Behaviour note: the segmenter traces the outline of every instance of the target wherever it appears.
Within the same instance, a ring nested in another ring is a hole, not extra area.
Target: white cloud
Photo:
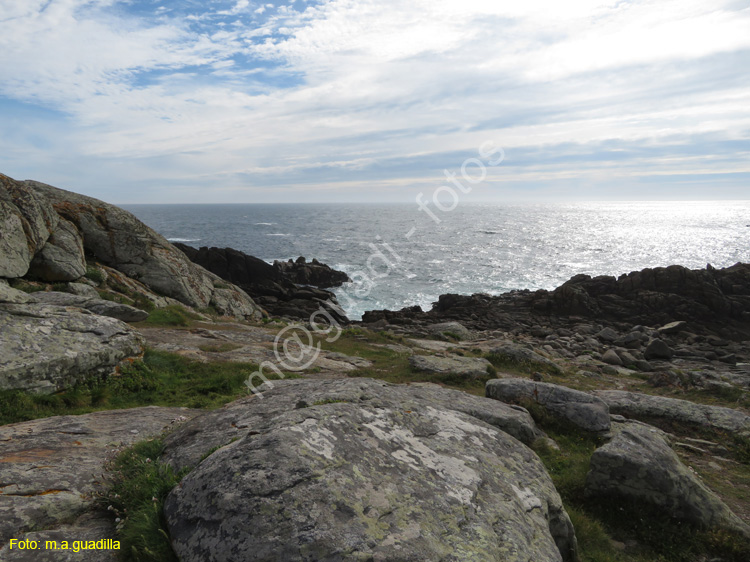
[[[750,49],[750,11],[730,10],[727,3],[690,0],[637,1],[591,0],[567,3],[538,0],[516,3],[481,0],[334,0],[298,11],[285,5],[271,15],[272,3],[256,7],[247,0],[221,3],[221,10],[171,16],[173,11],[148,19],[121,11],[128,6],[115,0],[0,1],[0,94],[67,112],[72,128],[68,150],[91,162],[136,161],[154,157],[177,158],[180,167],[143,168],[156,177],[216,178],[242,174],[328,173],[332,170],[367,170],[407,156],[471,151],[490,136],[507,147],[552,146],[564,143],[598,143],[614,138],[633,143],[660,143],[667,139],[717,133],[726,138],[747,139],[750,123],[746,110],[750,97],[749,80],[711,75],[732,65],[724,57]],[[720,163],[722,171],[744,170],[741,160]],[[264,20],[252,26],[232,16],[242,14]],[[405,178],[403,170],[393,170],[393,182]],[[175,156],[189,151],[190,159]]]

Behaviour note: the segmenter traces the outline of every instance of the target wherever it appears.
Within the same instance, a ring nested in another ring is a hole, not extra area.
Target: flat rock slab
[[[452,356],[448,357],[442,356],[418,355],[414,355],[409,358],[409,362],[412,368],[421,371],[444,375],[451,374],[471,378],[486,376],[491,363],[487,360],[483,358]]]
[[[30,303],[26,304],[0,304],[0,389],[18,389],[38,393],[51,393],[91,378],[107,376],[124,360],[140,356],[143,352],[143,339],[137,332],[119,320],[94,314],[87,311],[56,306]]]
[[[425,350],[439,352],[444,351],[448,351],[457,347],[458,347],[458,344],[449,342],[425,339],[413,339],[409,338],[407,342],[417,347]]]
[[[513,362],[525,364],[548,370],[553,373],[561,373],[562,370],[556,363],[534,351],[523,346],[507,341],[490,349],[491,354],[504,358]]]
[[[198,411],[180,408],[143,407],[134,409],[105,411],[76,416],[60,416],[8,425],[0,426],[0,547],[7,544],[8,540],[32,529],[53,527],[73,520],[91,508],[94,494],[101,489],[105,461],[121,448],[157,435],[166,429],[195,416]]]
[[[240,437],[203,460],[170,494],[164,506],[173,546],[181,562],[242,561],[307,561],[376,560],[382,562],[434,560],[450,561],[561,562],[575,559],[576,545],[573,528],[554,487],[537,455],[510,435],[472,416],[414,397],[406,387],[365,380],[343,381],[282,381],[260,398],[233,403],[219,418],[241,409],[249,430],[242,435],[225,429],[224,438]],[[171,437],[167,455],[204,438],[202,430],[215,431],[218,415],[212,412],[191,422]],[[419,392],[438,393],[437,389],[420,387]]]
[[[148,312],[125,304],[109,301],[99,298],[95,298],[54,291],[40,292],[34,295],[36,300],[43,303],[60,306],[69,306],[81,308],[88,310],[93,313],[118,319],[125,322],[139,322],[145,320],[149,316]]]
[[[681,423],[745,434],[750,434],[750,417],[743,412],[723,407],[698,404],[685,400],[649,395],[633,392],[613,390],[595,391],[594,394],[606,403],[613,414],[618,414],[633,418],[660,419]]]
[[[587,496],[611,496],[647,502],[660,508],[669,516],[687,520],[699,526],[729,528],[750,538],[750,527],[743,522],[681,462],[670,446],[665,434],[656,428],[637,422],[613,424],[614,437],[610,442],[595,451],[591,459],[590,470],[586,480],[585,491]]]
[[[607,432],[610,427],[609,409],[602,400],[590,394],[554,384],[537,382],[527,379],[494,379],[487,382],[485,389],[487,397],[492,398],[506,402],[517,403],[531,402],[540,405],[552,415],[575,425],[585,430],[593,432]]]

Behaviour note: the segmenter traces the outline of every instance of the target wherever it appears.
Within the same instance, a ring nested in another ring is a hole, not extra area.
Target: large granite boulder
[[[217,276],[194,264],[181,252],[160,235],[145,225],[129,212],[96,199],[67,191],[34,181],[26,181],[26,185],[40,197],[51,203],[58,215],[73,224],[81,236],[85,251],[99,261],[142,283],[158,293],[175,299],[190,306],[200,308],[211,306],[216,288],[228,288]],[[247,309],[253,309],[253,316],[260,317],[260,312],[248,296],[235,288],[236,298],[243,300]]]
[[[585,486],[586,495],[611,497],[646,502],[664,510],[669,516],[686,520],[703,527],[723,527],[739,532],[750,538],[750,527],[742,521],[682,463],[670,446],[666,434],[656,428],[637,422],[613,424],[614,439],[595,451],[591,459],[590,467]]]
[[[270,381],[263,387],[265,391],[258,397],[252,396],[238,400],[187,424],[166,438],[164,458],[178,470],[196,465],[210,451],[246,436],[265,420],[289,410],[327,403],[398,403],[407,408],[421,409],[429,405],[466,414],[501,430],[528,445],[541,435],[529,413],[522,407],[506,404],[428,383],[397,385],[366,378],[355,379]]]
[[[0,389],[19,389],[37,393],[51,393],[95,377],[105,377],[113,373],[123,361],[138,357],[143,354],[143,339],[138,333],[119,320],[95,314],[82,309],[70,308],[31,302],[33,297],[23,297],[9,288],[2,291],[10,302],[0,303]]]
[[[46,243],[34,257],[30,265],[28,274],[34,278],[49,282],[72,281],[83,277],[86,272],[86,263],[82,237],[76,227],[71,222],[64,219],[60,219],[55,229]]]
[[[485,388],[487,397],[510,403],[532,403],[541,406],[552,416],[570,423],[590,432],[607,432],[610,428],[609,408],[602,400],[590,394],[554,384],[537,382],[527,379],[510,378],[512,379],[494,379],[487,382]]]
[[[10,538],[52,539],[57,528],[65,529],[63,540],[72,541],[88,537],[94,540],[111,537],[114,529],[111,518],[101,514],[96,503],[96,493],[103,491],[105,463],[117,449],[160,434],[166,429],[196,415],[198,411],[179,408],[146,407],[124,410],[105,411],[76,416],[60,416],[8,425],[0,426],[0,560],[44,560],[42,549],[36,552],[11,552],[6,545]],[[64,560],[61,553],[51,553],[53,560]],[[78,560],[92,560],[91,551],[86,551],[87,557]],[[88,530],[93,527],[95,531],[93,538]],[[83,517],[88,513],[94,517]]]
[[[37,193],[28,182],[19,182],[0,173],[0,277],[13,278],[25,276],[34,256],[44,245],[57,224],[58,216],[48,201]]]
[[[618,390],[593,391],[595,395],[607,404],[611,413],[646,421],[659,420],[714,429],[750,436],[750,416],[740,411],[725,407],[700,404],[685,400]]]
[[[541,462],[531,450],[506,433],[470,415],[400,392],[404,388],[364,380],[356,381],[331,381],[326,393],[317,381],[277,381],[263,398],[252,397],[231,408],[244,410],[243,430],[225,431],[224,438],[239,438],[209,455],[167,497],[165,512],[174,549],[181,562],[306,560],[451,561],[567,561],[576,559],[576,542],[572,525]],[[216,413],[209,413],[175,432],[168,441],[166,456],[176,459],[182,443],[192,449],[208,435],[216,432]]]

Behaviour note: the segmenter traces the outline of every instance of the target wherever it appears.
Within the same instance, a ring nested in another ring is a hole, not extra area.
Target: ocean
[[[692,268],[729,266],[739,261],[750,262],[750,201],[693,202],[609,202],[542,204],[462,204],[447,212],[430,205],[431,216],[413,204],[253,204],[224,205],[122,205],[168,239],[196,246],[232,247],[270,262],[303,256],[317,259],[349,274],[354,282],[334,290],[350,318],[359,319],[365,310],[396,309],[417,304],[427,311],[441,293],[500,293],[515,289],[553,289],[576,274],[617,275],[645,268],[678,264]]]

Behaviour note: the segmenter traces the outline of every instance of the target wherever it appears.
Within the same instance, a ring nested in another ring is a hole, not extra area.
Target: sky
[[[566,200],[685,200],[750,198],[750,0],[523,0],[295,0],[260,2],[245,0],[0,0],[0,172],[18,179],[33,179],[116,203],[403,202],[446,195],[446,172],[460,176],[462,167],[474,181],[471,192],[453,191],[471,201]],[[493,146],[505,158],[488,157],[478,155],[481,147]]]

